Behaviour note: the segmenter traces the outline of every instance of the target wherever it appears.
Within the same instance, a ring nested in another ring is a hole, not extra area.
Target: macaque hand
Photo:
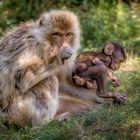
[[[87,81],[86,83],[87,89],[91,89],[95,88],[94,83]]]
[[[114,95],[115,98],[114,103],[120,104],[124,104],[126,99],[126,96],[118,92],[115,92]]]
[[[118,78],[114,78],[113,80],[112,78],[112,83],[113,87],[117,87],[121,85],[121,83],[119,79]]]
[[[74,79],[74,83],[79,86],[83,86],[85,84],[85,80],[82,78],[76,75],[72,77]]]

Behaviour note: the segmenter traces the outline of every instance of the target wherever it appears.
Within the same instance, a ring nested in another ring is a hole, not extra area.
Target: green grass
[[[140,58],[136,58],[130,61],[133,63],[133,68],[131,68],[131,70],[127,68],[127,63],[130,62],[129,58],[128,61],[123,66],[123,67],[117,74],[120,78],[122,82],[122,86],[117,89],[115,89],[121,92],[126,94],[127,98],[126,104],[121,106],[115,105],[117,106],[111,106],[107,105],[97,111],[91,111],[74,117],[67,121],[61,122],[53,121],[49,124],[40,128],[32,129],[34,128],[17,128],[14,126],[5,127],[1,122],[0,127],[0,140],[139,140],[140,138],[140,82],[140,73],[136,70],[140,68]],[[109,86],[110,91],[111,90],[115,90],[110,85]]]

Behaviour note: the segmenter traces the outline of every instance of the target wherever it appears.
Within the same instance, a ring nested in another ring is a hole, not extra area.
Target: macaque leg
[[[58,110],[56,116],[57,119],[60,120],[68,119],[70,116],[84,112],[86,112],[90,110],[92,106],[91,104],[83,100],[77,99],[72,97],[66,96],[61,96],[59,97],[59,101]]]
[[[107,78],[106,74],[104,75],[102,74],[104,73],[100,74],[96,79],[97,85],[97,94],[99,97],[106,98],[110,98],[114,99],[115,104],[116,103],[120,103],[118,104],[123,103],[125,102],[125,96],[118,92],[113,93],[111,92],[107,92],[106,89]]]
[[[106,66],[102,63],[100,63],[102,62],[98,63],[94,66],[89,67],[88,70],[80,74],[81,77],[92,78],[90,79],[95,79],[97,84],[97,91],[96,91],[98,96],[104,98],[114,98],[112,99],[116,100],[120,102],[124,102],[125,101],[125,97],[119,93],[112,94],[114,93],[110,92],[106,92],[107,75],[107,70]]]

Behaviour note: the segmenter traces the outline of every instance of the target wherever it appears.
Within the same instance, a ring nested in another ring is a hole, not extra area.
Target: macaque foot
[[[114,103],[117,104],[124,104],[126,99],[126,96],[118,92],[115,92],[114,95],[115,98]]]
[[[68,112],[67,112],[57,115],[56,119],[59,121],[62,121],[69,120],[69,116],[70,116]]]

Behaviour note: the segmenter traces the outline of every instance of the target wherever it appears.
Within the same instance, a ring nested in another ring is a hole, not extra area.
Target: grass
[[[32,129],[34,128],[19,128],[12,126],[6,127],[2,122],[0,125],[0,140],[139,140],[140,138],[140,87],[139,83],[140,79],[140,72],[138,71],[140,67],[140,60],[137,56],[129,55],[127,60],[117,74],[120,78],[122,82],[122,86],[117,89],[121,92],[126,94],[127,98],[125,105],[121,106],[109,106],[107,105],[97,111],[91,111],[74,117],[67,121],[61,122],[53,121],[49,124],[40,128]],[[110,86],[109,86],[110,90],[115,90]]]

